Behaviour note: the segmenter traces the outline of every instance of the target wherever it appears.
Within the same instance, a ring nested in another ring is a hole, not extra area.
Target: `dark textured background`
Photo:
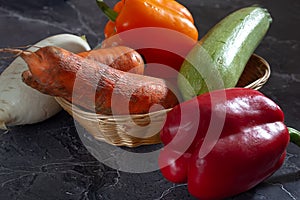
[[[177,185],[167,182],[158,171],[144,174],[134,174],[126,173],[112,169],[102,164],[90,155],[79,139],[73,120],[66,112],[63,111],[50,119],[39,124],[15,127],[11,128],[9,132],[0,132],[0,200],[93,200],[108,199],[112,200],[131,199],[161,199],[165,200],[178,199],[194,199],[188,193],[185,185]],[[274,20],[269,32],[256,51],[270,63],[272,70],[271,77],[261,91],[278,103],[284,111],[287,125],[300,129],[300,103],[299,99],[300,95],[299,41],[300,37],[299,24],[300,0],[271,1],[237,0],[195,0],[179,1],[187,6],[193,14],[201,36],[216,23],[232,11],[242,7],[254,4],[259,4],[270,10]],[[11,47],[32,44],[48,36],[60,33],[71,33],[79,35],[86,35],[92,48],[103,39],[103,28],[107,20],[99,10],[93,0],[21,0],[0,0],[0,47]],[[264,199],[271,200],[293,200],[300,199],[300,149],[291,143],[288,148],[288,155],[283,167],[271,177],[251,190],[232,198],[236,200]],[[6,59],[0,59],[0,72],[11,62]],[[116,1],[106,1],[112,6]]]

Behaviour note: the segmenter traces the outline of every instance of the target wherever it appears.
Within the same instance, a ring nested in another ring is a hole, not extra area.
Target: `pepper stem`
[[[297,130],[293,128],[289,127],[288,126],[288,130],[290,135],[290,141],[294,143],[295,144],[300,147],[300,131]]]
[[[102,0],[96,0],[98,6],[109,19],[110,20],[115,22],[116,19],[118,15],[119,14],[112,9]]]

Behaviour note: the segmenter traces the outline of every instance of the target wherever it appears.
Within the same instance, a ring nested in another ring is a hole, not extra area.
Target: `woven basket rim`
[[[264,68],[265,66],[264,75],[262,77],[251,83],[243,87],[246,88],[252,88],[257,90],[261,88],[262,87],[264,83],[266,83],[269,78],[271,74],[271,69],[270,65],[265,59],[260,56],[256,54],[252,54],[253,57],[255,57],[260,60],[261,63],[262,61]]]
[[[164,109],[156,111],[143,114],[137,114],[119,115],[107,115],[95,113],[91,111],[82,110],[81,108],[75,105],[63,98],[59,97],[54,97],[57,102],[64,108],[68,108],[77,114],[79,114],[83,116],[88,119],[92,118],[93,119],[98,119],[107,120],[112,119],[116,121],[116,120],[125,119],[130,118],[132,119],[137,118],[141,118],[147,116],[147,117],[150,116],[160,115],[161,113],[165,113],[171,110],[172,110],[172,108]]]
[[[75,105],[63,98],[59,97],[55,97],[55,99],[62,107],[65,110],[85,128],[96,140],[105,142],[117,146],[137,147],[143,145],[157,144],[161,142],[160,140],[159,133],[156,129],[159,126],[164,122],[166,115],[172,108],[151,112],[144,114],[113,115],[105,115],[82,109],[80,106]],[[257,68],[254,68],[254,74],[251,67],[246,72],[248,76],[242,80],[242,88],[249,88],[257,90],[261,88],[267,81],[271,73],[270,66],[268,62],[260,56],[253,54],[251,58],[255,57],[254,64]],[[144,124],[150,119],[152,124],[150,129],[145,129],[146,134],[155,130],[155,134],[149,137],[139,137],[140,131],[138,134],[136,129],[127,122],[136,122]],[[248,77],[252,82],[248,84]],[[130,133],[137,133],[137,135],[133,135]],[[246,79],[245,86],[243,84]],[[253,74],[255,75],[253,80]],[[258,78],[254,80],[256,76]],[[129,127],[132,130],[128,130]]]
[[[55,97],[55,99],[61,106],[62,104],[64,108],[66,107],[72,109],[72,111],[77,113],[78,114],[82,115],[82,117],[89,119],[104,119],[108,120],[113,118],[113,120],[123,119],[130,118],[140,118],[145,116],[154,115],[155,115],[167,112],[171,110],[172,108],[165,109],[153,112],[151,112],[144,114],[138,114],[118,115],[110,115],[98,114],[91,111],[84,110],[61,97]],[[264,75],[260,78],[249,84],[243,87],[245,88],[260,89],[266,81],[267,81],[271,74],[271,71],[269,63],[263,58],[260,56],[256,54],[252,54],[252,56],[257,58],[258,59],[262,62],[265,69],[264,70]]]

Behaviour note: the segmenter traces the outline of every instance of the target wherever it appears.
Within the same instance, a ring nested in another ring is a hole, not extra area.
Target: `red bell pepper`
[[[194,196],[201,199],[220,199],[235,195],[250,189],[274,173],[283,164],[286,153],[286,148],[290,139],[288,130],[284,122],[284,114],[278,105],[258,91],[250,89],[240,88],[219,90],[204,94],[182,103],[175,107],[167,114],[167,118],[164,126],[161,132],[161,139],[164,145],[159,157],[159,166],[164,177],[171,182],[180,183],[187,182],[189,192]]]

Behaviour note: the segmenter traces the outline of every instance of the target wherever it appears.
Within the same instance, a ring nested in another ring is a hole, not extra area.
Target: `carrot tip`
[[[3,48],[1,49],[0,47],[0,53],[10,53],[15,55],[13,57],[23,56],[27,56],[33,53],[33,52],[26,50],[19,49],[15,48]],[[6,58],[12,58],[8,56],[9,57],[1,57],[5,59]]]
[[[11,53],[16,55],[14,56],[18,56],[24,52],[24,51],[20,49],[6,48],[2,48],[1,50],[0,48],[0,52],[5,53]]]

